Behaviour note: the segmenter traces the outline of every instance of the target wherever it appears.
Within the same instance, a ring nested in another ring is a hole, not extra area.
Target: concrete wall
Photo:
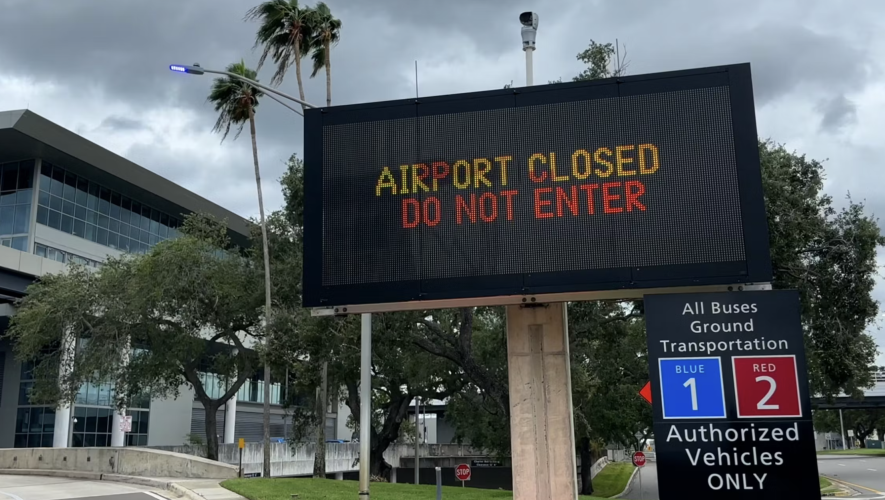
[[[312,474],[315,449],[314,444],[300,444],[293,449],[288,443],[271,443],[271,476],[303,476]],[[358,470],[359,443],[326,443],[326,473],[353,471]],[[464,446],[454,445],[421,445],[420,450],[421,457],[468,457],[482,457],[486,455]],[[261,443],[246,443],[243,455],[243,471],[247,474],[261,472],[263,457],[263,448]],[[400,467],[401,459],[414,456],[414,445],[403,444],[390,446],[383,456],[393,467]],[[236,444],[219,445],[219,461],[230,464],[239,464],[239,450]],[[199,456],[206,456],[204,447],[181,446],[159,447],[166,451]],[[460,463],[464,458],[454,459]]]
[[[221,479],[237,477],[237,467],[212,461],[199,457],[158,450],[139,448],[30,448],[28,449],[0,449],[0,469],[56,470],[119,474],[133,476],[169,478],[214,478]]]

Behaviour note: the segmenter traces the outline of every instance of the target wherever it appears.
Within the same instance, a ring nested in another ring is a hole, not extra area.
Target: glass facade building
[[[0,244],[22,251],[28,251],[28,243],[30,228],[34,178],[35,160],[26,160],[0,164]]]
[[[174,217],[68,171],[63,168],[44,161],[41,165],[37,214],[37,223],[56,229],[123,252],[145,253],[160,241],[177,237],[180,221]]]

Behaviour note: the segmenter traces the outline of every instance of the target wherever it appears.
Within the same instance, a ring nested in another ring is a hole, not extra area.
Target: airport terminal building
[[[196,212],[210,213],[227,221],[232,240],[245,246],[249,234],[248,221],[160,176],[121,157],[32,112],[19,110],[0,112],[0,333],[5,331],[15,310],[14,302],[39,275],[63,272],[68,261],[100,268],[103,259],[125,253],[144,253],[161,241],[176,237],[184,215]],[[0,448],[64,446],[109,446],[121,443],[128,446],[161,446],[185,444],[192,435],[204,439],[205,414],[201,404],[194,400],[192,389],[183,390],[178,400],[142,400],[127,411],[132,417],[132,431],[124,435],[113,425],[112,386],[83,386],[70,412],[30,405],[27,396],[31,374],[29,367],[16,361],[8,339],[0,340]],[[263,380],[261,370],[241,388],[236,399],[218,411],[218,428],[224,443],[239,438],[257,441],[262,437]],[[281,403],[281,384],[273,383],[271,436],[286,437],[286,428]],[[56,430],[68,428],[67,436],[56,436]],[[336,421],[326,422],[334,432]],[[207,390],[216,384],[206,383]]]

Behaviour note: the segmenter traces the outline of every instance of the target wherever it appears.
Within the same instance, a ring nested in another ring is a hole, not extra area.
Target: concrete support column
[[[577,500],[576,463],[567,322],[566,303],[507,307],[507,334],[514,500]]]
[[[121,447],[125,446],[125,434],[122,428],[122,424],[127,414],[127,409],[125,406],[120,408],[114,413],[112,421],[111,438],[111,447]],[[121,355],[121,363],[123,370],[128,365],[131,353],[131,348],[129,342],[127,341]]]
[[[69,444],[72,417],[71,412],[71,405],[65,404],[56,409],[54,427],[53,448],[67,448]],[[62,340],[62,346],[59,370],[59,383],[63,384],[65,378],[73,369],[76,346],[76,338],[71,332],[66,332]]]
[[[226,444],[231,444],[236,442],[235,430],[237,407],[237,396],[235,393],[234,396],[225,403],[225,416],[224,427],[223,442]]]

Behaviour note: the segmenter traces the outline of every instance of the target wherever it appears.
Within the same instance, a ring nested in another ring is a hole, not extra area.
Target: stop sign
[[[470,480],[471,476],[471,469],[469,465],[465,464],[459,464],[455,469],[456,478],[461,481]]]
[[[646,458],[643,452],[639,451],[633,454],[632,459],[633,464],[637,467],[643,467],[646,463]]]

